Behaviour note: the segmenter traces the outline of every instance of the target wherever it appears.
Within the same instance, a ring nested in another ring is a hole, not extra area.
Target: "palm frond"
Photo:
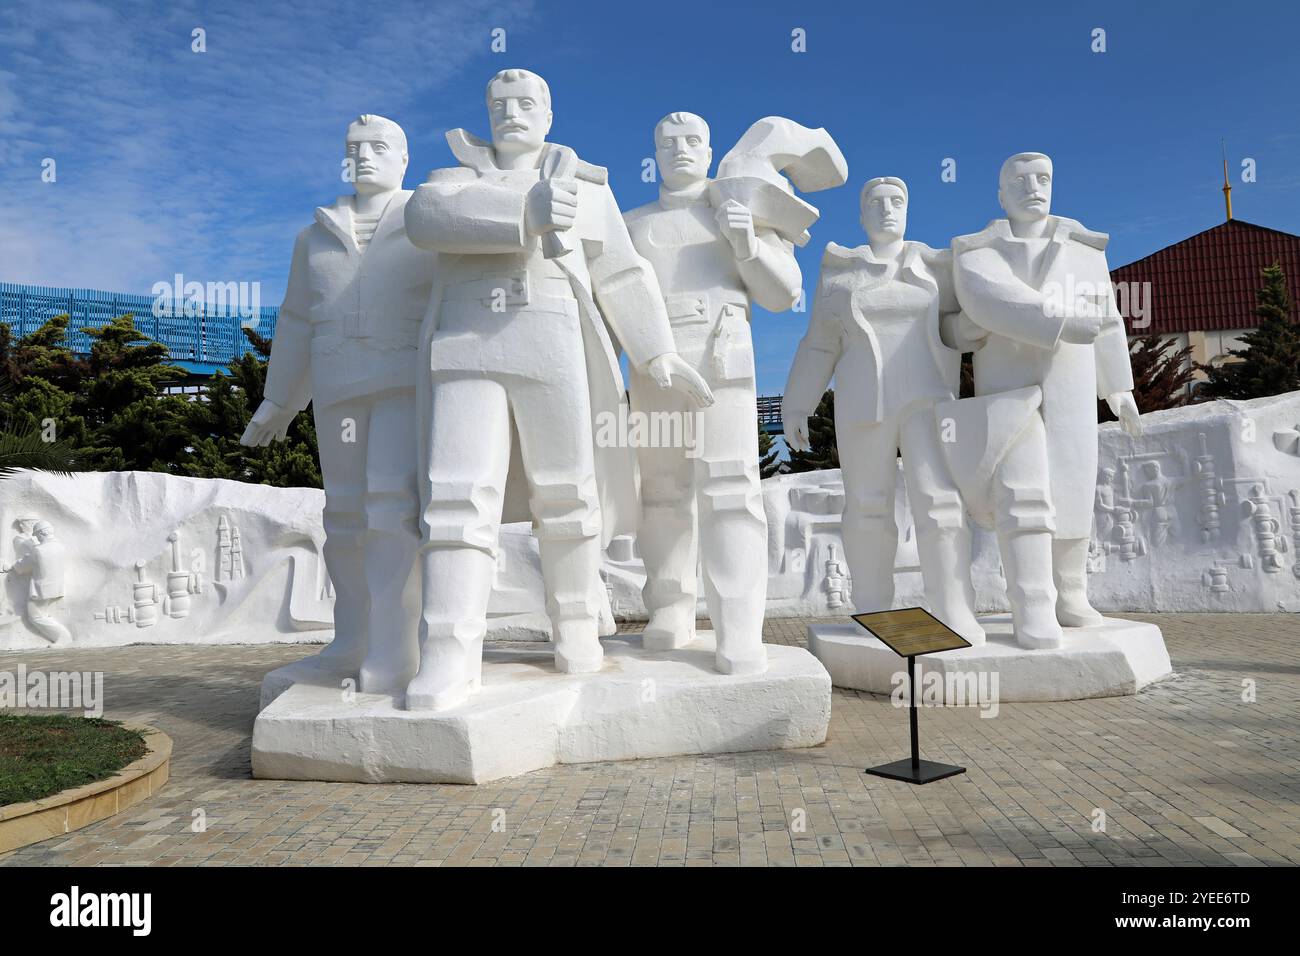
[[[80,462],[73,446],[61,440],[46,441],[38,429],[19,432],[0,431],[0,478],[5,478],[22,469],[40,470],[68,477],[80,468]]]

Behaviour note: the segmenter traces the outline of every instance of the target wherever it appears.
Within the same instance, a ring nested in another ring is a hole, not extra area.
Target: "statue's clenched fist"
[[[731,245],[737,259],[747,261],[754,258],[757,253],[757,239],[754,229],[752,213],[746,206],[734,200],[728,200],[716,210],[715,218],[724,236]]]
[[[257,447],[269,445],[273,441],[283,441],[286,437],[288,428],[297,414],[294,410],[284,408],[267,399],[263,399],[241,438],[240,443],[246,446]]]
[[[529,235],[538,236],[550,232],[568,230],[574,224],[578,206],[578,186],[576,181],[565,179],[543,179],[531,188],[526,199],[525,226]]]
[[[1080,294],[1074,300],[1061,333],[1061,338],[1067,342],[1077,344],[1092,344],[1100,333],[1106,313],[1106,297],[1088,294]]]

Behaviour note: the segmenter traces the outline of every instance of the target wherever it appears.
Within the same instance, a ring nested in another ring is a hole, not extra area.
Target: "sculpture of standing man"
[[[677,351],[707,380],[717,402],[697,416],[696,448],[639,447],[642,506],[638,542],[648,575],[643,593],[650,616],[642,641],[648,650],[682,647],[694,639],[697,569],[702,568],[706,600],[717,643],[715,667],[725,674],[760,674],[767,668],[762,636],[767,580],[767,531],[759,481],[755,369],[750,327],[750,298],[771,311],[786,311],[795,303],[803,280],[790,243],[771,228],[756,224],[752,211],[734,198],[715,205],[710,201],[708,173],[712,157],[709,126],[696,114],[675,111],[661,119],[655,129],[656,162],[662,179],[658,200],[624,215],[636,250],[652,264],[664,295]],[[646,374],[633,370],[630,385],[633,406],[644,413],[690,415],[692,410],[685,398],[660,390]]]
[[[294,416],[312,401],[325,491],[324,556],[335,594],[335,639],[312,663],[336,676],[359,676],[359,688],[366,693],[399,693],[415,671],[419,592],[414,567],[418,548],[415,395],[418,335],[433,285],[437,257],[407,241],[403,212],[412,192],[401,188],[408,161],[406,135],[394,121],[367,113],[348,126],[345,145],[347,163],[356,192],[316,211],[315,221],[297,237],[285,298],[278,319],[262,402],[241,440],[252,447],[283,439]]]
[[[507,489],[513,458],[527,480],[526,511],[537,533],[558,669],[570,673],[593,672],[601,667],[598,620],[601,544],[636,510],[628,448],[600,448],[594,440],[595,416],[616,414],[624,388],[606,322],[634,366],[661,387],[681,390],[698,405],[712,402],[707,384],[676,352],[655,274],[634,249],[602,168],[580,161],[570,148],[546,142],[552,119],[550,90],[541,76],[513,68],[494,75],[486,89],[491,143],[454,129],[446,138],[460,165],[433,171],[406,208],[407,231],[416,245],[440,252],[441,282],[422,335],[429,360],[427,394],[421,398],[423,612],[420,625],[420,667],[405,696],[408,710],[454,707],[479,687],[488,604],[502,516],[520,517],[519,496]]]
[[[1018,153],[1004,162],[999,175],[999,200],[1008,218],[995,220],[982,232],[953,239],[955,290],[965,317],[966,348],[974,348],[975,399],[949,404],[941,416],[973,401],[984,413],[957,422],[957,441],[943,447],[954,455],[953,471],[960,484],[969,481],[971,509],[994,512],[1018,640],[1028,647],[1058,646],[1061,626],[1079,627],[1102,623],[1086,598],[1086,566],[1097,475],[1096,397],[1105,399],[1129,435],[1141,432],[1123,320],[1115,304],[1104,250],[1109,238],[1073,220],[1050,215],[1053,163],[1042,153]]]
[[[975,617],[970,571],[972,538],[963,503],[947,467],[934,414],[935,403],[956,397],[961,354],[944,342],[944,329],[959,311],[952,287],[951,254],[905,239],[909,193],[902,179],[881,176],[865,183],[860,198],[861,222],[870,242],[852,250],[831,242],[827,247],[809,329],[798,349],[784,393],[783,418],[790,447],[799,451],[808,447],[808,418],[833,375],[836,383],[836,437],[845,490],[843,537],[852,583],[852,599],[858,612],[889,610],[894,600],[894,567],[898,529],[895,522],[896,450],[901,450],[905,483],[915,522],[917,547],[927,600],[935,616],[975,645],[986,637]]]

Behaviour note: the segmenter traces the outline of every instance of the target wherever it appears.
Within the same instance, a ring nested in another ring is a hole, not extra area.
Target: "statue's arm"
[[[432,171],[427,182],[417,188],[407,203],[404,212],[407,235],[416,246],[440,252],[458,254],[491,254],[519,252],[528,242],[525,219],[527,193],[484,181],[474,170],[464,167],[451,167]]]
[[[968,318],[983,329],[1031,346],[1047,350],[1054,349],[1065,326],[1065,316],[1049,316],[1043,294],[1016,277],[1005,260],[993,249],[980,248],[956,253],[953,274],[955,294],[962,311]]]
[[[953,255],[950,249],[924,250],[922,255],[938,287],[939,337],[942,345],[963,353],[976,350],[987,336],[987,331],[978,326],[961,311],[961,305],[957,298],[954,280]]]
[[[312,399],[310,370],[312,329],[309,314],[310,292],[307,259],[308,230],[304,230],[296,240],[284,299],[277,318],[264,388],[264,398],[281,408],[295,412],[303,410]]]
[[[798,347],[786,384],[783,405],[793,411],[809,413],[816,408],[831,379],[842,352],[842,325],[833,311],[833,295],[828,291],[823,277],[818,287],[808,328]]]
[[[1129,348],[1122,315],[1118,309],[1112,292],[1106,299],[1107,312],[1100,331],[1094,343],[1094,350],[1098,398],[1109,399],[1118,393],[1131,392],[1134,387]]]
[[[664,301],[657,279],[650,264],[636,252],[625,222],[608,187],[599,188],[599,252],[587,260],[593,297],[634,367],[643,367],[657,356],[676,351]]]
[[[751,260],[737,260],[737,266],[743,281],[754,301],[770,311],[781,312],[788,310],[796,303],[802,287],[802,273],[793,252],[793,244],[783,239],[772,229],[756,229],[757,253]]]

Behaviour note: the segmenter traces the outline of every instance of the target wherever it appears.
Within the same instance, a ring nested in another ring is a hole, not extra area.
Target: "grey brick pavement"
[[[648,865],[759,865],[1228,866],[1300,863],[1300,615],[1232,615],[1132,615],[1162,627],[1178,674],[1134,697],[1049,704],[1003,704],[995,719],[980,718],[974,709],[928,709],[921,714],[924,755],[969,767],[968,774],[919,788],[862,774],[863,767],[907,754],[907,719],[886,698],[836,689],[828,743],[808,750],[564,766],[482,786],[376,785],[259,781],[250,778],[248,745],[263,673],[316,650],[305,646],[135,647],[0,655],[0,671],[17,667],[106,671],[107,717],[145,720],[173,736],[172,780],[159,795],[122,814],[74,833],[0,856],[0,865],[71,864]],[[802,644],[806,621],[769,621],[765,638],[774,643]],[[1242,701],[1244,680],[1255,681],[1256,702]],[[1105,813],[1105,832],[1093,831],[1099,809]]]

